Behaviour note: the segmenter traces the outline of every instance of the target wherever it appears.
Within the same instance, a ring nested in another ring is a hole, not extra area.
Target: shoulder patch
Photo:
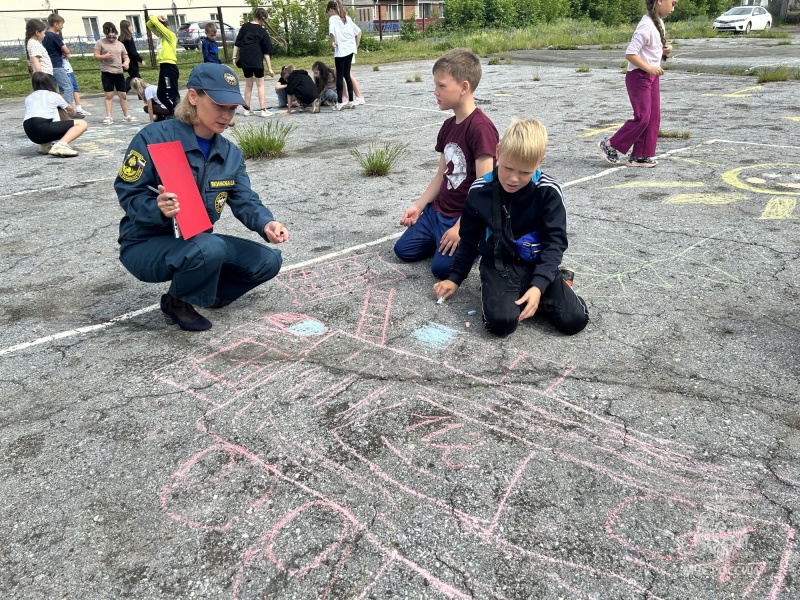
[[[214,204],[215,208],[218,213],[221,213],[227,201],[228,197],[228,192],[223,191],[218,194],[215,199]]]
[[[134,150],[130,150],[128,154],[124,160],[119,172],[119,177],[124,181],[130,183],[137,181],[141,176],[146,165],[146,162],[143,156],[138,152]]]

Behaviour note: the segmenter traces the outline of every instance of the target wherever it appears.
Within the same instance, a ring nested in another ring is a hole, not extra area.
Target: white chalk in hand
[[[437,300],[437,304],[443,304],[444,300],[444,296],[442,296]]]

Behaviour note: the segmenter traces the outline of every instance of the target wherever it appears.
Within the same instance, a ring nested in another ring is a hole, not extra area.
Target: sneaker
[[[78,156],[78,152],[70,147],[68,143],[60,142],[60,141],[53,144],[52,148],[49,150],[48,154],[52,156],[63,157],[73,157]]]
[[[44,144],[40,144],[38,148],[38,153],[43,154],[45,155],[49,153],[52,148],[54,144],[55,143],[48,143]]]
[[[103,119],[103,124],[105,125],[109,125],[113,124],[113,118],[108,116]]]
[[[261,109],[263,110],[255,111],[253,115],[264,118],[271,117],[275,114],[265,109]]]
[[[253,112],[247,109],[243,109],[242,113],[244,117],[245,116],[248,117],[253,115]]]
[[[340,111],[347,107],[347,106],[346,102],[345,104],[339,103],[338,102],[333,106],[333,110],[336,111]]]
[[[343,108],[348,109],[355,109],[356,107],[355,101],[352,102],[344,103]]]
[[[74,119],[85,119],[85,117],[84,113],[76,111],[72,117]]]
[[[611,164],[619,164],[619,156],[616,150],[608,144],[608,140],[601,140],[597,145],[598,148],[604,159],[607,162]]]
[[[127,122],[138,122],[138,118],[132,115],[128,115],[123,117],[123,120]]]
[[[561,274],[563,279],[568,286],[572,287],[574,278],[574,272],[568,269],[559,267],[559,270]]]
[[[76,112],[83,117],[87,116],[91,116],[92,113],[89,112],[83,109],[79,110]]]
[[[654,167],[659,163],[651,158],[639,157],[635,157],[631,156],[627,164],[630,167],[641,167],[650,168]]]
[[[365,100],[362,97],[358,96],[354,98],[353,104],[354,106],[363,105],[365,104]]]
[[[161,311],[182,329],[188,331],[204,331],[212,328],[212,323],[207,319],[198,313],[192,305],[168,294],[164,294],[161,298]]]
[[[320,112],[320,101],[317,97],[317,99],[315,99],[312,105],[312,113],[316,113],[315,114]]]

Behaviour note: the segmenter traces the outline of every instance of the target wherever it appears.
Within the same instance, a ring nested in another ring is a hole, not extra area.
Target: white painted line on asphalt
[[[11,197],[35,193],[39,194],[43,192],[56,191],[78,187],[93,183],[109,181],[113,181],[116,177],[112,178],[104,178],[80,181],[72,183],[68,185],[54,186],[19,191],[4,195],[7,197]]]
[[[161,304],[154,304],[149,306],[121,315],[103,323],[78,328],[61,332],[0,350],[0,357],[9,354],[25,349],[61,339],[87,333],[103,330],[146,313],[159,309]],[[403,232],[397,232],[372,241],[334,252],[292,265],[281,269],[281,273],[301,269],[311,265],[377,245],[400,237]]]
[[[728,144],[745,145],[752,145],[756,146],[776,148],[787,149],[800,149],[800,146],[788,145],[768,144],[755,142],[745,141],[739,141],[719,139],[713,139],[703,143],[707,144],[722,143]]]

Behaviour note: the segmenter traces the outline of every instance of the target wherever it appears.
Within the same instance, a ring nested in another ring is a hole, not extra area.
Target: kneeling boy
[[[296,69],[291,65],[287,65],[285,69],[287,84],[285,89],[287,100],[287,115],[292,113],[293,101],[298,101],[301,111],[306,107],[311,106],[314,113],[318,113],[320,109],[320,105],[316,86],[306,70]]]
[[[534,120],[515,120],[508,128],[497,148],[497,168],[476,181],[471,187],[463,209],[460,225],[460,241],[448,279],[432,286],[437,297],[446,300],[453,295],[468,274],[476,257],[481,254],[480,270],[483,317],[486,327],[496,335],[512,334],[519,322],[541,312],[562,332],[570,335],[580,332],[590,320],[585,302],[577,296],[559,268],[564,252],[567,248],[566,211],[560,186],[554,179],[539,170],[545,155],[547,132],[542,124]]]

